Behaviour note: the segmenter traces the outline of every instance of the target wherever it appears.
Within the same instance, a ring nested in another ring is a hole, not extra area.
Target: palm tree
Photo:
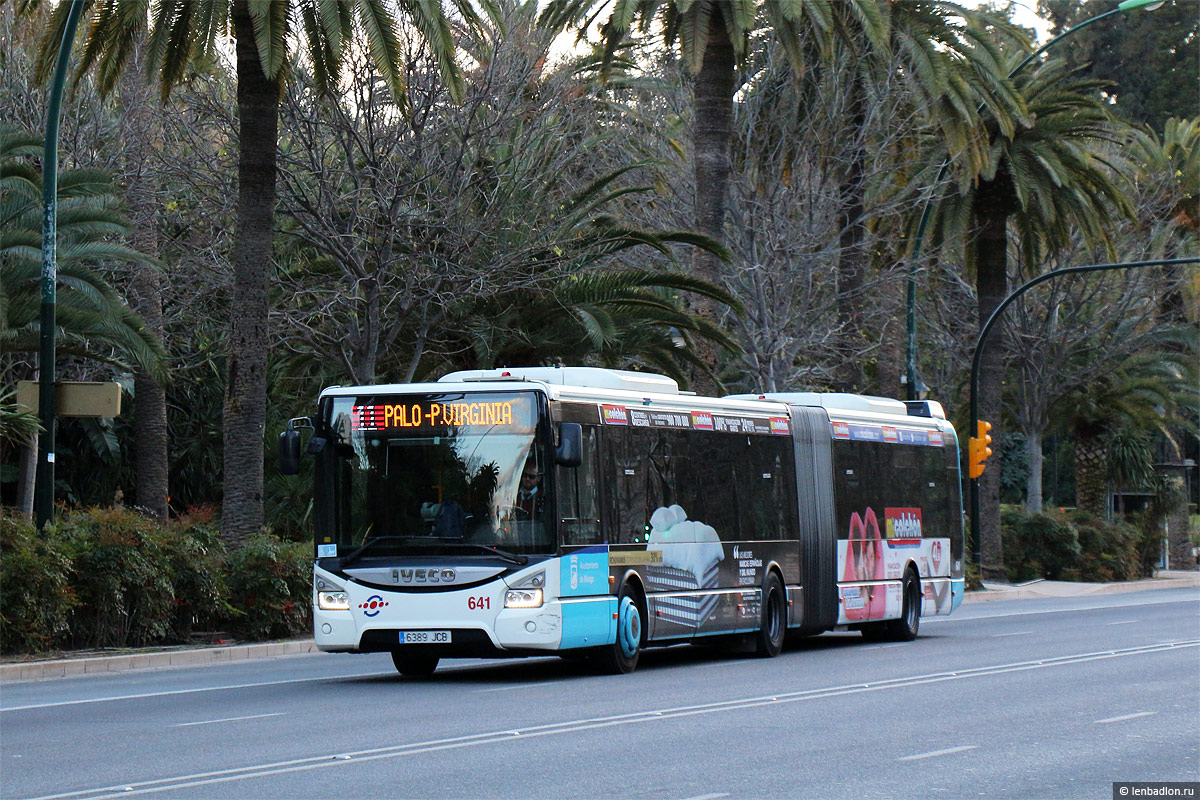
[[[758,3],[723,0],[666,1],[624,0],[615,4],[601,31],[609,59],[624,45],[636,22],[642,34],[659,25],[667,47],[678,45],[685,64],[693,75],[693,156],[696,230],[723,243],[731,166],[730,154],[733,135],[733,113],[737,63],[746,58],[759,9]],[[803,33],[812,34],[826,51],[834,35],[841,35],[837,22],[850,18],[872,46],[886,48],[884,24],[879,5],[873,0],[843,0],[837,4],[818,0],[802,0],[793,3],[767,2],[760,7],[797,72],[803,69],[806,55],[801,44]],[[596,9],[608,0],[552,0],[543,14],[543,20],[556,25],[564,20],[577,21],[585,28],[600,12]],[[692,269],[696,277],[716,286],[721,284],[721,260],[711,252],[697,251]],[[692,383],[703,393],[715,390],[716,350],[710,345],[701,347],[696,355],[708,374],[698,373]],[[695,312],[713,326],[718,322],[718,308],[713,302],[696,302]]]
[[[895,0],[883,5],[884,47],[872,41],[868,31],[856,31],[857,21],[847,6],[834,5],[838,29],[846,33],[834,39],[834,48],[847,64],[847,138],[838,190],[840,243],[838,261],[838,318],[846,340],[854,344],[865,337],[861,312],[863,289],[868,270],[865,167],[871,146],[866,132],[870,88],[895,77],[901,81],[917,113],[935,127],[938,151],[944,150],[950,160],[981,167],[987,152],[987,138],[980,121],[983,107],[1010,133],[1015,119],[1023,118],[1023,103],[1006,78],[996,34],[1024,43],[1024,35],[1011,25],[995,17],[942,0]],[[865,380],[862,364],[847,358],[837,376],[837,388],[844,391],[863,391]]]
[[[1175,426],[1194,432],[1196,415],[1200,412],[1200,377],[1194,332],[1186,327],[1163,328],[1156,335],[1157,347],[1133,354],[1113,368],[1096,375],[1094,380],[1064,397],[1058,408],[1058,422],[1073,431],[1075,442],[1076,507],[1104,517],[1110,476],[1122,480],[1134,479],[1139,471],[1130,455],[1128,443],[1157,435],[1173,450],[1179,450],[1172,431]]]
[[[119,296],[88,264],[98,261],[153,265],[152,259],[112,239],[128,233],[129,227],[119,212],[117,192],[108,175],[96,170],[68,170],[59,175],[58,240],[57,351],[144,372],[161,381],[165,355],[157,338]],[[38,353],[40,335],[42,211],[42,176],[32,163],[44,153],[41,137],[0,126],[0,310],[0,352],[13,356]],[[6,402],[0,412],[0,430],[9,441],[29,431],[28,420]],[[27,515],[32,509],[33,458],[26,457],[18,504]]]
[[[1036,264],[1040,253],[1065,247],[1077,233],[1090,243],[1109,244],[1107,222],[1113,213],[1130,214],[1129,204],[1115,182],[1111,166],[1093,152],[1102,146],[1122,143],[1126,130],[1115,122],[1095,92],[1102,84],[1080,79],[1060,62],[1052,61],[1018,75],[1016,87],[1024,98],[1029,118],[1008,134],[997,119],[987,120],[990,144],[982,169],[963,171],[935,221],[935,235],[944,241],[966,245],[967,263],[975,268],[978,321],[980,328],[1008,293],[1010,222],[1024,264]],[[994,455],[980,481],[981,539],[984,577],[1001,576],[1003,560],[999,526],[999,466]],[[1002,386],[1005,372],[1002,348],[993,346],[985,350],[980,369],[980,418],[993,422],[993,438],[1000,434]]]
[[[392,6],[380,0],[326,3],[322,0],[258,3],[247,0],[165,1],[151,6],[147,0],[94,0],[87,5],[90,16],[79,73],[95,66],[101,91],[113,89],[142,30],[147,31],[149,72],[157,74],[164,99],[185,77],[187,66],[213,58],[220,38],[232,32],[235,44],[239,135],[238,198],[231,259],[233,267],[223,428],[223,475],[222,538],[238,542],[261,528],[263,521],[263,444],[265,429],[268,335],[268,302],[276,193],[279,100],[298,38],[320,90],[327,92],[336,86],[347,46],[359,34],[395,98],[406,96]],[[440,2],[400,3],[400,9],[425,38],[455,98],[461,91],[451,30]],[[41,53],[46,75],[64,28],[69,3],[57,7]],[[477,17],[468,0],[450,0],[462,18],[472,23]]]
[[[736,351],[736,346],[722,330],[679,308],[678,292],[688,292],[737,308],[736,301],[725,291],[684,274],[626,269],[611,269],[561,276],[547,289],[524,288],[470,301],[453,311],[454,328],[462,332],[449,360],[454,369],[492,368],[505,365],[572,364],[598,363],[611,368],[647,364],[687,385],[683,367],[695,357],[686,346],[686,338],[711,338],[718,345]]]

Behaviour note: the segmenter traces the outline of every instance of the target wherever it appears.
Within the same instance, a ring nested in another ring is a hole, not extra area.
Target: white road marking
[[[899,761],[914,761],[962,752],[978,748],[978,746],[971,745],[967,746],[962,746],[935,751],[902,757],[897,759]]]
[[[1029,631],[1022,631],[1024,632],[1019,632],[996,634],[991,636],[990,638],[1001,638],[1005,637],[1018,636],[1029,635],[1033,632]]]
[[[270,686],[370,677],[383,677],[395,674],[390,672],[384,673],[375,672],[338,676],[325,676],[314,678],[303,678],[216,686],[142,693],[33,704],[0,708],[0,713],[7,712],[116,701],[189,694]]]
[[[716,800],[719,798],[728,797],[730,793],[711,793],[684,799],[686,800]]]
[[[471,693],[488,693],[499,692],[538,687],[550,686],[563,682],[561,681],[552,681],[550,682],[530,683],[486,689],[475,690]]]
[[[736,711],[935,683],[1069,665],[1113,658],[1183,650],[1200,646],[1200,640],[1185,640],[1162,645],[1152,645],[1069,655],[1050,658],[881,680],[870,684],[852,684],[694,705],[641,711],[604,717],[586,718],[526,727],[518,730],[508,729],[345,752],[274,762],[74,791],[44,796],[30,800],[64,800],[68,798],[113,798],[178,790],[287,773],[294,773],[338,765],[359,763],[545,736],[562,735],[597,729],[730,711]]]
[[[1114,717],[1095,721],[1095,724],[1105,724],[1128,720],[1143,717],[1154,715],[1159,712],[1140,712]]]
[[[281,716],[285,715],[288,712],[276,712],[274,713],[269,713],[221,719],[200,721],[175,724],[170,727],[185,727],[230,722]]]
[[[1110,626],[1129,624],[1134,624],[1140,622],[1140,620],[1125,620],[1109,623],[1106,624]]]
[[[311,683],[368,678],[376,678],[399,677],[394,671],[374,672],[335,675],[268,681],[141,693],[5,707],[0,707],[0,713],[85,704],[219,691],[303,683]],[[466,670],[470,670],[497,664],[512,664],[511,660],[480,660],[439,669],[438,674]],[[540,659],[546,661],[551,659]]]

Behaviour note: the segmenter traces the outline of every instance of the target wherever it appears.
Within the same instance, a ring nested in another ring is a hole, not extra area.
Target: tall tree
[[[1095,155],[1098,145],[1119,144],[1125,136],[1095,93],[1096,82],[1081,79],[1060,62],[1047,62],[1018,76],[1016,88],[1024,95],[1029,119],[1007,136],[996,119],[987,122],[991,144],[982,171],[964,172],[951,196],[939,210],[938,236],[966,245],[968,266],[974,266],[978,321],[980,328],[1009,292],[1010,249],[1015,242],[1024,264],[1033,269],[1044,247],[1052,250],[1067,245],[1076,232],[1089,242],[1109,242],[1106,222],[1114,211],[1129,214],[1128,202],[1117,187],[1110,166]],[[999,527],[999,462],[994,454],[980,482],[981,531],[973,532],[981,539],[984,577],[1003,577],[1003,552]],[[979,417],[993,423],[993,438],[1001,434],[1002,390],[1005,373],[1005,358],[1001,341],[991,341],[980,362]]]
[[[877,94],[881,85],[898,75],[917,110],[931,121],[949,160],[981,167],[987,150],[987,138],[980,123],[980,109],[986,108],[1007,132],[1011,133],[1013,120],[1023,117],[1022,103],[1006,79],[997,34],[1024,45],[1020,32],[1005,21],[943,0],[895,0],[882,6],[886,47],[873,42],[868,30],[858,30],[858,21],[846,6],[835,5],[835,20],[842,35],[834,39],[834,47],[848,63],[845,106],[848,135],[844,139],[838,196],[840,240],[838,270],[838,318],[845,339],[853,345],[866,337],[861,310],[870,261],[867,249],[866,162],[877,143],[871,140],[867,125],[871,96]],[[863,391],[866,383],[862,362],[846,357],[834,386],[843,391]]]
[[[79,72],[95,67],[102,91],[114,88],[141,30],[146,30],[149,44],[147,70],[157,74],[164,99],[186,77],[188,66],[214,58],[221,38],[232,33],[236,57],[239,155],[237,212],[231,257],[232,273],[223,431],[223,471],[222,538],[239,542],[263,525],[263,459],[269,338],[267,326],[276,189],[279,99],[298,42],[322,92],[336,87],[345,53],[356,35],[370,53],[395,97],[405,96],[392,7],[381,0],[260,2],[246,0],[166,1],[151,6],[148,0],[94,0],[88,4],[89,18]],[[461,79],[456,68],[451,30],[441,2],[399,4],[403,14],[425,37],[455,98],[460,94]],[[56,10],[43,50],[43,71],[46,75],[64,27],[69,3],[62,3]],[[450,0],[462,18],[473,23],[477,15],[468,0]]]
[[[102,262],[152,266],[152,260],[117,240],[129,233],[129,226],[118,210],[118,193],[109,176],[100,170],[66,170],[59,176],[58,245],[57,259],[60,285],[57,301],[58,352],[139,370],[160,380],[163,375],[163,352],[159,341],[112,287],[90,267]],[[23,375],[19,359],[38,352],[41,296],[42,177],[34,162],[44,152],[41,137],[0,126],[0,339],[0,350],[5,356],[2,368],[5,386],[30,375],[27,365]],[[35,439],[29,442],[18,486],[18,505],[25,514],[31,514]]]
[[[144,35],[139,35],[128,66],[120,80],[119,91],[125,116],[122,134],[125,141],[125,166],[126,198],[133,229],[134,248],[158,259],[158,176],[155,151],[161,135],[150,88],[139,74],[145,70],[147,44]],[[136,507],[160,519],[166,519],[169,512],[169,460],[166,388],[145,369],[136,369],[134,373],[134,445],[136,449]],[[164,331],[161,265],[157,261],[135,264],[129,283],[130,299],[146,323],[148,331],[161,341]]]
[[[1125,14],[1119,20],[1082,29],[1056,47],[1056,52],[1086,77],[1108,83],[1103,92],[1116,114],[1135,124],[1146,124],[1161,133],[1169,117],[1195,117],[1200,89],[1200,15],[1194,0],[1177,0],[1148,13]],[[1111,10],[1115,4],[1110,0],[1038,0],[1038,12],[1052,23],[1050,34],[1056,35],[1088,19]]]
[[[886,47],[885,28],[879,5],[873,0],[847,0],[834,4],[819,0],[762,3],[727,0],[622,0],[616,3],[601,30],[609,57],[622,47],[636,24],[641,34],[660,29],[666,47],[677,46],[693,78],[692,156],[695,198],[695,229],[719,242],[724,242],[731,169],[730,153],[733,134],[734,96],[739,86],[736,67],[748,55],[750,34],[755,28],[760,10],[798,72],[804,68],[806,55],[801,45],[802,33],[809,32],[826,52],[842,15],[851,20],[873,46]],[[585,27],[601,12],[606,0],[556,0],[550,3],[542,18],[579,20]],[[711,284],[722,285],[722,260],[710,251],[696,251],[692,268],[696,276]],[[692,382],[702,393],[716,391],[717,350],[710,345],[699,349],[697,355],[710,372],[697,374]],[[718,305],[708,300],[695,302],[694,308],[701,318],[714,325],[718,323]]]

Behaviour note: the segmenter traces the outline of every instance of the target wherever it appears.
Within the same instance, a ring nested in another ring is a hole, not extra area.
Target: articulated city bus
[[[645,647],[700,641],[753,647],[762,656],[778,655],[786,636],[852,628],[871,638],[912,640],[923,616],[949,614],[962,601],[964,541],[957,438],[938,404],[841,394],[787,393],[707,398],[681,391],[665,376],[595,368],[563,367],[456,372],[434,383],[326,388],[315,417],[293,420],[279,439],[283,470],[294,473],[300,457],[300,427],[314,429],[305,451],[315,458],[314,628],[317,647],[328,652],[388,652],[404,675],[430,675],[441,658],[585,654],[613,673],[631,672]]]

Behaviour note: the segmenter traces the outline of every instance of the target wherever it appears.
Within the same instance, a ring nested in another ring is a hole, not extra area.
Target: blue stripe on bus
[[[617,598],[609,596],[586,601],[562,603],[562,635],[560,648],[565,649],[612,644],[615,640],[616,629],[615,624],[616,604]]]

